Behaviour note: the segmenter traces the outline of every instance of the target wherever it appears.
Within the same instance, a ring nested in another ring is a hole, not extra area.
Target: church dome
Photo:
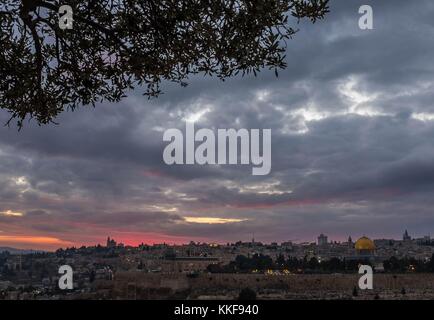
[[[366,237],[362,237],[356,241],[355,245],[355,249],[358,250],[375,250],[375,246],[374,242],[370,239]]]

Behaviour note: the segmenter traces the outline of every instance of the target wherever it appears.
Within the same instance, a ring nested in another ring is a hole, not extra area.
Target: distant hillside
[[[28,254],[44,252],[41,250],[31,250],[19,249],[8,247],[0,247],[0,253],[7,251],[12,254]]]

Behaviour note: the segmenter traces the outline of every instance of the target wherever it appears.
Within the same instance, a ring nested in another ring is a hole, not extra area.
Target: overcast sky
[[[314,241],[318,233],[325,233],[333,240],[344,240],[350,235],[354,238],[364,235],[375,238],[400,238],[405,228],[412,236],[434,235],[434,19],[434,2],[430,0],[387,0],[379,1],[331,0],[331,12],[325,20],[314,24],[302,23],[298,34],[288,43],[287,56],[288,68],[275,77],[273,72],[264,72],[255,77],[236,78],[223,83],[214,78],[192,77],[187,88],[171,84],[163,84],[164,95],[151,101],[141,96],[141,88],[130,93],[129,98],[117,104],[105,104],[62,114],[58,119],[59,125],[39,127],[31,121],[20,133],[14,128],[0,127],[0,246],[52,249],[62,246],[103,243],[108,235],[127,244],[166,242],[208,241],[225,242],[251,239],[253,233],[258,241]],[[170,128],[184,128],[186,119],[197,119],[196,127],[217,128],[272,128],[272,170],[268,176],[251,176],[251,166],[167,166],[163,161],[163,130]],[[370,3],[374,10],[374,31],[358,29],[358,7]],[[6,123],[8,113],[1,111],[0,122]]]

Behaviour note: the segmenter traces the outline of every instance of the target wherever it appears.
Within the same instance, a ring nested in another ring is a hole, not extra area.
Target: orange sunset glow
[[[71,242],[62,240],[54,237],[42,236],[32,236],[10,235],[0,235],[0,246],[13,246],[25,249],[39,248],[48,249],[53,249],[58,248],[63,246],[67,246],[72,244]]]

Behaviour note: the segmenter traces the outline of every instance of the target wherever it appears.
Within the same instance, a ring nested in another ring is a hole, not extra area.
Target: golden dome
[[[362,237],[356,241],[355,245],[355,249],[358,250],[375,250],[375,246],[374,242],[370,239],[366,237]]]

